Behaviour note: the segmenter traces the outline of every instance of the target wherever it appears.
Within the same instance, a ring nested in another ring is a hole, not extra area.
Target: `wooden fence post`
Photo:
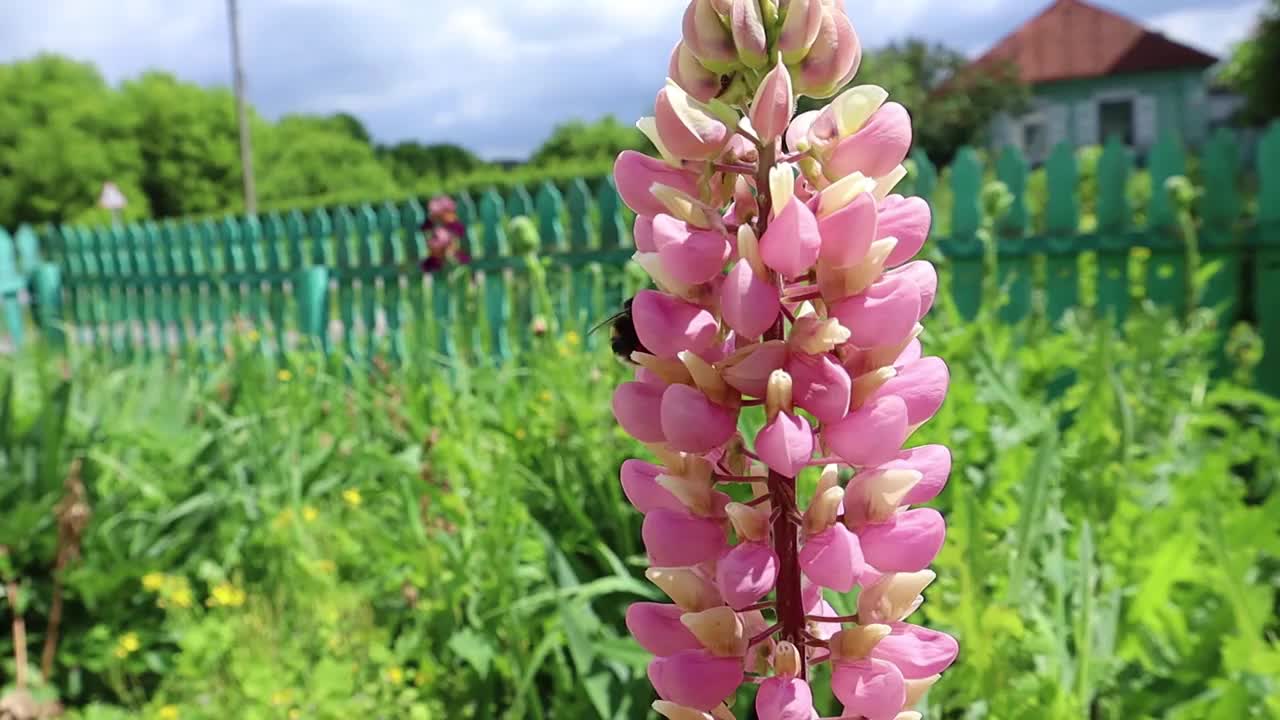
[[[1261,388],[1275,395],[1280,395],[1280,120],[1271,124],[1259,147],[1258,168],[1260,178],[1257,253],[1254,269],[1255,306],[1259,331],[1265,344],[1265,353],[1258,370],[1258,381]]]
[[[24,336],[24,322],[21,308],[20,293],[26,284],[16,265],[13,241],[8,232],[0,227],[0,301],[3,305],[3,312],[6,326],[12,345],[16,350],[22,347]]]
[[[976,317],[984,300],[982,293],[984,273],[983,248],[978,236],[981,221],[980,192],[983,171],[973,148],[962,148],[952,166],[950,179],[953,196],[951,237],[942,239],[940,246],[949,260],[951,291],[961,318],[971,320]]]

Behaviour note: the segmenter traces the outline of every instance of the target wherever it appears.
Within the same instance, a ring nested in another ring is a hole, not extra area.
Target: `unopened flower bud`
[[[722,87],[720,75],[706,68],[684,42],[680,42],[673,50],[668,69],[668,76],[694,98],[702,102],[707,102],[718,95]]]
[[[832,9],[824,15],[816,40],[808,54],[800,62],[795,80],[796,92],[816,98],[831,97],[855,73],[861,60],[861,44],[846,14],[837,9]]]
[[[749,181],[743,176],[736,177],[734,192],[734,214],[741,227],[745,227],[759,212],[758,201]]]
[[[905,178],[907,174],[907,168],[900,164],[888,173],[876,179],[876,186],[873,193],[877,201],[882,201],[889,196],[901,180]]]
[[[869,656],[879,642],[890,635],[892,631],[888,625],[880,624],[869,624],[838,632],[830,638],[829,645],[831,652],[832,662],[851,661],[863,660]]]
[[[780,60],[762,81],[751,104],[749,118],[757,136],[766,146],[773,145],[786,130],[795,109],[795,98],[790,73],[785,65]]]
[[[834,182],[820,193],[817,212],[818,218],[823,219],[829,217],[850,205],[859,197],[865,193],[873,193],[876,186],[875,180],[858,173],[852,173]]]
[[[781,52],[786,63],[793,64],[803,59],[809,52],[817,38],[823,22],[823,0],[782,0],[785,13],[778,40],[778,48]]]
[[[716,369],[695,353],[684,351],[678,355],[679,361],[684,365],[693,383],[697,387],[714,402],[727,407],[740,407],[740,395],[730,387]]]
[[[768,62],[768,39],[760,4],[761,0],[733,0],[730,13],[730,25],[739,60],[748,67],[754,69],[762,67]]]
[[[707,650],[720,657],[740,657],[745,655],[748,639],[745,634],[743,622],[737,613],[729,607],[722,606],[695,613],[687,613],[681,617],[681,621]]]
[[[725,26],[720,15],[716,10],[713,0],[693,0],[686,11],[683,21],[683,42],[704,67],[713,72],[725,73],[733,69],[738,63],[738,55],[733,35]]]
[[[703,204],[692,195],[677,188],[660,183],[656,183],[650,187],[650,191],[667,213],[696,227],[705,228],[712,226],[711,216]]]
[[[865,259],[857,265],[847,268],[832,268],[820,264],[817,268],[817,279],[824,299],[829,303],[834,303],[842,299],[861,293],[872,285],[883,273],[886,261],[898,242],[893,238],[884,238],[873,243]],[[842,319],[842,323],[847,327],[853,326]]]
[[[888,99],[888,92],[881,87],[874,85],[861,85],[846,90],[830,103],[840,138],[852,135],[863,127],[867,121]]]
[[[664,161],[673,167],[681,167],[683,161],[674,154],[666,145],[658,131],[656,117],[648,116],[637,121],[636,127],[656,148]]]
[[[771,374],[785,365],[788,354],[786,342],[781,340],[775,340],[748,346],[736,352],[720,364],[721,372],[727,383],[745,394],[755,397],[765,397]]]
[[[910,679],[906,680],[906,698],[905,707],[909,708],[913,707],[920,702],[931,687],[941,678],[941,674],[935,674],[928,677],[917,679]],[[917,720],[920,718],[920,713],[914,713]],[[903,720],[900,714],[897,720]]]
[[[693,513],[704,517],[712,514],[712,489],[709,484],[691,481],[683,477],[663,474],[658,476],[655,481],[660,486],[668,492]]]
[[[892,367],[881,367],[873,371],[858,376],[853,382],[850,405],[851,409],[857,409],[861,407],[886,383],[897,375],[896,369]]]
[[[894,717],[894,720],[922,720],[924,716],[920,713],[915,711],[902,711]]]
[[[903,499],[922,479],[923,475],[917,471],[902,469],[870,471],[854,478],[845,496],[845,522],[852,530],[868,523],[882,523],[888,521],[899,508]]]

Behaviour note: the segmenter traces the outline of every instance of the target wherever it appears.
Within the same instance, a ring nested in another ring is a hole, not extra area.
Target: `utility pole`
[[[242,166],[245,210],[247,215],[254,215],[257,211],[256,193],[254,176],[251,132],[244,95],[245,91],[244,74],[241,57],[239,26],[238,0],[227,0],[233,72],[233,85],[238,115],[240,154]]]

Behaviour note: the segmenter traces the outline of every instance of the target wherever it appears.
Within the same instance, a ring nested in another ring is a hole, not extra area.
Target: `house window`
[[[1113,136],[1117,137],[1127,146],[1133,146],[1135,141],[1134,106],[1133,100],[1118,100],[1101,101],[1098,106],[1099,118],[1099,136],[1105,142]]]
[[[1047,130],[1045,122],[1041,120],[1026,120],[1022,125],[1022,147],[1028,158],[1034,162],[1042,160],[1047,155]]]

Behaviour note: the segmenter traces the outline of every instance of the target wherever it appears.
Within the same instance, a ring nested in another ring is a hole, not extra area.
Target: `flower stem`
[[[813,622],[839,624],[848,623],[857,623],[857,615],[839,616],[829,616],[807,615],[806,619]]]

